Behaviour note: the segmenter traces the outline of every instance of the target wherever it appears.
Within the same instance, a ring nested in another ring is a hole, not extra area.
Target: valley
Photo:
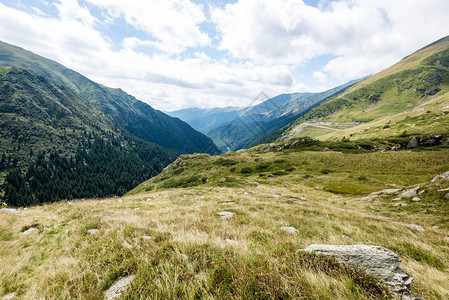
[[[133,280],[122,294],[122,298],[230,298],[249,297],[320,299],[388,299],[392,297],[387,290],[362,273],[345,268],[334,261],[300,252],[311,244],[381,245],[397,253],[402,259],[401,267],[413,277],[412,291],[426,299],[444,299],[448,297],[449,236],[447,199],[449,179],[433,178],[449,169],[449,148],[382,152],[374,151],[306,151],[300,147],[277,150],[285,144],[278,144],[268,151],[258,147],[239,153],[233,152],[221,156],[187,155],[180,157],[160,174],[139,186],[123,197],[72,201],[19,209],[22,216],[0,211],[2,265],[0,269],[1,293],[15,292],[20,298],[102,298],[105,291],[121,278],[132,275]],[[419,187],[416,193],[420,199],[398,196],[412,187]],[[293,232],[282,231],[282,227],[293,227]],[[409,225],[417,225],[425,231],[418,231]],[[30,234],[24,234],[30,228],[36,228]],[[227,212],[222,218],[218,213]]]

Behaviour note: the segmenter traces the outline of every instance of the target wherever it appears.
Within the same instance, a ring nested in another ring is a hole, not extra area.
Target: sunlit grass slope
[[[342,267],[332,261],[297,251],[312,244],[366,244],[383,246],[394,251],[403,258],[402,267],[415,278],[412,290],[428,299],[447,299],[449,295],[449,242],[445,239],[449,234],[449,211],[445,192],[437,191],[449,187],[449,181],[429,182],[434,176],[449,170],[449,149],[443,147],[428,151],[371,152],[304,151],[304,147],[260,152],[258,148],[220,156],[194,155],[181,157],[158,176],[144,183],[122,198],[99,199],[58,203],[28,208],[23,216],[6,213],[0,214],[0,251],[2,258],[0,269],[0,296],[15,291],[18,298],[29,299],[101,299],[105,290],[123,276],[136,275],[135,279],[121,296],[125,299],[171,299],[176,298],[201,299],[370,299],[389,298],[385,290],[362,272]],[[389,188],[420,186],[423,191],[420,202],[402,199],[408,206],[395,206],[394,195],[360,201],[364,194]],[[416,232],[407,227],[410,223],[424,227],[426,232]],[[296,235],[282,231],[281,226],[291,226],[297,229]],[[230,219],[223,219],[216,213],[225,211],[235,213]],[[31,227],[39,229],[27,235],[21,233]],[[100,229],[94,234],[89,234],[88,229]]]
[[[446,37],[410,55],[391,67],[374,75],[354,85],[341,94],[325,101],[276,134],[270,139],[281,139],[305,136],[315,137],[323,140],[340,138],[344,136],[354,139],[399,135],[404,132],[410,134],[447,133],[449,129],[448,123],[449,101],[449,37]],[[331,129],[327,130],[321,125],[316,122],[332,122],[323,125]]]

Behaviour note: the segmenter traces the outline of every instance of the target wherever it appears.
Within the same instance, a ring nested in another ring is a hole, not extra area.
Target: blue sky
[[[449,34],[449,22],[446,13],[449,9],[449,0],[325,0],[236,0],[232,1],[180,0],[0,0],[0,40],[16,45],[59,62],[102,84],[120,88],[158,109],[169,111],[187,107],[246,106],[262,91],[271,97],[283,93],[326,90],[353,79],[376,73],[423,46]]]

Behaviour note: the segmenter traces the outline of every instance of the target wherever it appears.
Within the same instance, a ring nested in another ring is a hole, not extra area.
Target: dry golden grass
[[[362,275],[334,266],[332,262],[305,256],[298,250],[313,244],[364,244],[385,246],[403,257],[402,267],[415,278],[414,291],[428,299],[448,299],[449,261],[448,242],[443,239],[449,235],[447,208],[435,192],[449,183],[430,184],[427,180],[448,166],[443,162],[448,153],[448,149],[440,151],[352,154],[324,152],[259,153],[253,152],[225,155],[226,159],[237,160],[237,164],[221,167],[213,163],[221,157],[186,158],[185,170],[172,177],[177,178],[214,166],[208,172],[211,182],[187,188],[163,189],[116,198],[77,201],[32,207],[25,211],[26,217],[2,212],[0,216],[0,251],[2,258],[0,269],[0,296],[14,291],[22,299],[102,299],[104,291],[118,279],[134,273],[137,277],[123,296],[128,299],[143,298],[165,299],[169,298],[204,299],[238,298],[359,299],[380,298],[383,292]],[[324,190],[335,179],[355,171],[357,165],[366,169],[361,171],[376,178],[368,180],[368,185],[387,188],[390,176],[402,185],[421,183],[426,192],[419,203],[410,202],[410,207],[393,207],[392,196],[360,202],[361,194],[333,194]],[[274,161],[287,165],[292,161],[302,163],[306,158],[310,163],[305,167],[319,169],[309,171],[298,168],[288,174],[269,179],[256,173],[243,176],[238,186],[220,186],[213,183],[220,178],[212,176],[213,171],[229,177],[233,166],[239,172],[241,167]],[[217,214],[220,210],[234,212],[233,218],[223,220]],[[296,235],[280,231],[280,226],[294,226],[298,231]],[[424,227],[426,232],[414,232],[406,226],[413,223]],[[38,227],[38,231],[25,236],[21,232],[30,226]],[[319,173],[322,165],[334,170],[328,174]],[[393,162],[403,163],[401,175]],[[428,214],[416,213],[423,207],[430,209]],[[88,235],[87,229],[100,229],[96,234]],[[324,189],[315,190],[315,182],[320,182]],[[314,176],[305,180],[303,171]],[[381,216],[391,217],[394,221],[385,221]],[[149,241],[143,239],[144,234],[153,237]],[[383,170],[390,168],[390,173],[382,175]],[[342,239],[342,235],[350,236],[353,240]],[[259,186],[250,183],[258,180]]]

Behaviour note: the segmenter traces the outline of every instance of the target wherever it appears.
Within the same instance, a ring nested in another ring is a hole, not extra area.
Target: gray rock
[[[229,202],[225,202],[219,203],[222,205],[231,205],[235,203],[236,202],[230,201]]]
[[[439,179],[449,179],[449,171],[446,172],[441,174],[434,177],[431,181],[432,183],[437,181]]]
[[[250,194],[247,192],[242,193],[245,195],[246,195]]]
[[[414,188],[408,189],[402,192],[399,196],[400,197],[410,198],[416,196],[420,187],[416,187]]]
[[[227,219],[231,218],[234,214],[233,212],[225,211],[221,212],[216,213],[223,219]]]
[[[417,137],[412,137],[409,141],[406,147],[407,149],[411,149],[419,146],[419,139],[418,141]]]
[[[34,227],[30,228],[25,231],[21,233],[24,235],[28,235],[30,234],[38,231],[38,229]]]
[[[422,210],[417,213],[427,213],[429,211],[425,210]]]
[[[256,185],[256,186],[260,184],[257,182],[253,182],[250,184]]]
[[[394,207],[400,206],[405,207],[410,205],[406,203],[405,203],[397,203],[392,206]]]
[[[199,192],[198,195],[203,195],[203,192]]]
[[[420,226],[415,224],[410,224],[412,225],[408,225],[409,228],[416,231],[423,232],[426,230]]]
[[[96,229],[90,229],[86,231],[89,233],[87,234],[91,235],[95,234],[100,230]]]
[[[297,233],[297,229],[293,227],[289,227],[285,226],[287,227],[281,227],[279,228],[283,231],[285,231],[289,233],[295,234]]]
[[[346,235],[342,235],[342,239],[349,240],[349,241],[353,241],[353,238],[350,237]]]
[[[386,189],[381,192],[384,194],[394,194],[399,192],[401,190],[399,189]]]
[[[379,195],[375,194],[371,194],[361,199],[361,201],[365,201],[379,197]]]
[[[444,188],[446,189],[439,189],[438,192],[440,192],[449,191],[449,188]]]
[[[148,235],[143,235],[142,238],[143,240],[148,241],[152,239],[152,237]]]
[[[380,246],[360,245],[311,245],[303,251],[310,253],[318,253],[327,256],[333,256],[339,261],[348,265],[363,269],[366,273],[379,279],[393,292],[404,299],[421,299],[410,292],[411,284],[414,279],[402,269],[399,266],[401,262],[401,258],[395,253],[390,250]]]
[[[391,218],[383,216],[379,216],[380,219],[388,221],[393,221]]]
[[[21,212],[16,209],[10,208],[2,208],[4,209],[0,209],[0,212],[6,212],[14,214],[21,216],[25,216],[25,213]]]
[[[13,293],[9,293],[9,294],[3,296],[2,299],[11,299],[15,298],[16,293],[14,291]]]
[[[121,293],[126,290],[126,287],[134,280],[135,276],[136,275],[130,275],[128,276],[123,278],[118,281],[113,285],[106,291],[105,292],[105,298],[108,300],[116,298],[121,296]]]
[[[403,198],[398,197],[398,198],[391,199],[394,201],[398,201],[402,199]]]
[[[422,198],[415,196],[417,197],[413,197],[412,200],[413,201],[417,202],[422,200],[420,199]]]
[[[449,199],[449,193],[446,193],[444,197],[444,198]]]
[[[74,205],[74,203],[70,201],[67,201],[67,205]]]
[[[288,181],[286,184],[285,182],[285,186],[288,186],[286,187],[290,186],[290,184]]]
[[[146,201],[149,202],[153,199],[150,198],[147,198]]]

